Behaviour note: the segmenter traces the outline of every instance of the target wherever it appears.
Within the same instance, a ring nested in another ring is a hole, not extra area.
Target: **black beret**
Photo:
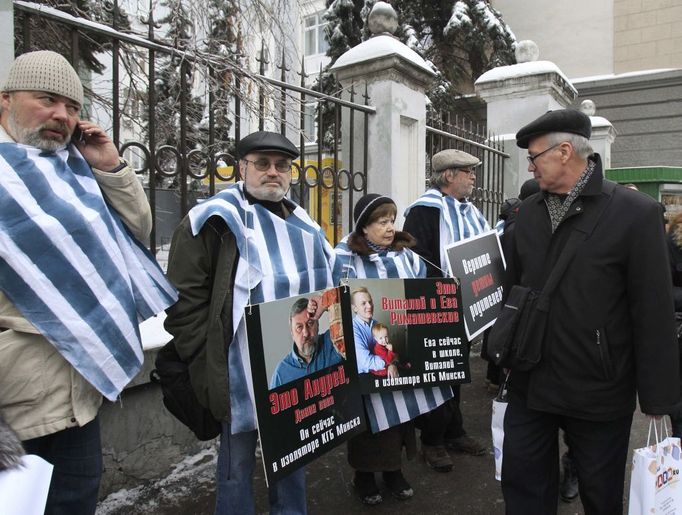
[[[259,131],[248,135],[239,141],[236,146],[237,152],[240,158],[244,158],[249,153],[258,151],[263,152],[279,152],[293,158],[297,158],[300,154],[298,148],[285,137],[278,133],[266,131]]]
[[[395,203],[390,197],[377,194],[367,194],[359,199],[355,205],[353,213],[355,224],[355,232],[360,233],[361,229],[365,226],[372,212],[381,205],[389,203],[396,205]]]
[[[573,109],[560,109],[562,110],[549,111],[520,129],[516,134],[517,146],[521,148],[528,148],[531,139],[545,134],[557,132],[564,132],[577,134],[589,139],[591,135],[592,128],[590,118],[581,112]]]

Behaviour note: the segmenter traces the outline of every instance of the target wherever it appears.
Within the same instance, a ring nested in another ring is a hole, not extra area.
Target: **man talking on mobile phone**
[[[177,296],[152,257],[138,240],[147,239],[152,224],[150,207],[135,173],[120,157],[114,143],[98,125],[79,119],[84,90],[78,75],[65,58],[51,50],[25,53],[14,60],[0,94],[0,351],[0,410],[28,453],[38,455],[54,465],[45,514],[94,514],[102,469],[102,459],[98,411],[104,396],[113,401],[139,370],[143,361],[138,322],[172,305]],[[70,142],[76,128],[81,133],[79,141]]]

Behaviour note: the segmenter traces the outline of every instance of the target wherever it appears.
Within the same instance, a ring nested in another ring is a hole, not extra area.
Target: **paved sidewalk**
[[[310,515],[323,514],[431,514],[493,515],[504,513],[504,505],[499,484],[494,478],[494,462],[492,453],[482,456],[454,455],[455,469],[446,474],[435,472],[419,458],[404,464],[403,473],[415,490],[415,496],[407,501],[397,501],[386,492],[383,503],[374,507],[364,506],[357,498],[350,484],[352,472],[346,461],[345,444],[314,462],[307,470],[308,490],[308,507]],[[170,477],[156,484],[142,486],[138,491],[114,494],[100,504],[97,515],[196,515],[213,513],[215,452],[194,458],[196,462],[185,463]],[[462,387],[462,407],[465,418],[465,427],[470,435],[490,442],[491,395],[484,386],[485,364],[474,349],[471,360],[472,384]],[[267,513],[267,492],[264,484],[262,464],[258,460],[255,484],[257,495],[257,513]],[[645,443],[648,426],[645,417],[636,412],[631,440],[638,448]],[[564,515],[583,514],[581,503],[577,500],[570,504],[559,502],[559,514]],[[626,483],[626,497],[629,487]]]

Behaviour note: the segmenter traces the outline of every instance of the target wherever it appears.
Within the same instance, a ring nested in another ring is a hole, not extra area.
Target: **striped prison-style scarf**
[[[488,222],[476,207],[470,202],[461,202],[448,195],[444,195],[436,189],[429,189],[405,210],[405,217],[413,207],[418,206],[432,207],[440,210],[440,268],[445,271],[449,270],[446,251],[446,245],[475,236],[490,229]]]
[[[259,204],[251,204],[244,198],[243,183],[239,182],[192,209],[189,214],[193,233],[195,236],[209,217],[216,215],[224,219],[228,227],[235,237],[239,252],[239,260],[236,271],[232,313],[235,332],[228,357],[231,409],[231,434],[255,429],[254,396],[244,317],[244,309],[249,303],[256,304],[308,293],[333,286],[332,273],[334,254],[321,229],[301,207],[287,201],[291,214],[285,219],[278,217]]]
[[[340,241],[335,249],[336,257],[334,268],[334,278],[336,285],[341,279],[358,277],[365,278],[384,278],[388,277],[395,278],[426,277],[426,266],[419,256],[407,248],[401,251],[387,249],[381,252],[374,253],[367,256],[358,256],[347,245],[348,235]]]
[[[453,397],[452,388],[446,387],[423,388],[407,390],[392,391],[363,395],[370,430],[375,433],[411,420],[424,413],[431,411]],[[408,249],[361,256],[353,253],[347,246],[347,236],[335,248],[336,257],[334,277],[337,282],[347,277],[354,278],[426,278],[426,267],[417,254]]]
[[[0,287],[19,310],[83,377],[109,400],[115,400],[124,387],[140,370],[143,359],[138,323],[176,302],[176,293],[151,255],[127,230],[116,213],[106,204],[90,167],[73,145],[54,153],[15,143],[0,143]]]

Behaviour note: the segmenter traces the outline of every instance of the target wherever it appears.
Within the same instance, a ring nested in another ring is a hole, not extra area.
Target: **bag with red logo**
[[[629,515],[652,514],[673,515],[682,513],[682,478],[680,474],[682,463],[680,438],[668,436],[668,429],[663,420],[661,422],[660,437],[653,417],[650,422],[647,446],[633,451],[633,458],[629,499]],[[656,441],[653,445],[649,445],[652,425],[654,429]],[[663,439],[663,427],[667,436]]]

